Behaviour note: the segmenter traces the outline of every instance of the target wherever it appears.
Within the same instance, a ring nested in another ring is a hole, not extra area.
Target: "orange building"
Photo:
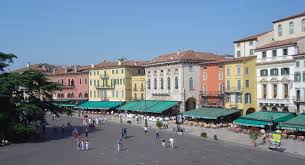
[[[200,75],[201,95],[201,105],[204,107],[224,107],[224,95],[225,79],[225,75],[224,64],[220,63],[216,62],[212,62],[202,63],[200,69]]]

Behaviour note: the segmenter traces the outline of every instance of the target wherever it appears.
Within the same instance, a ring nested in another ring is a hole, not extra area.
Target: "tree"
[[[9,66],[9,63],[12,63],[14,58],[16,58],[18,57],[13,54],[7,54],[0,52],[0,71],[3,72],[5,67]]]

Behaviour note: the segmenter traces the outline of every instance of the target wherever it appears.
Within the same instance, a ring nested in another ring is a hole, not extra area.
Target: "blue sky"
[[[196,51],[206,51],[221,54],[233,54],[233,41],[246,36],[272,29],[272,21],[287,16],[305,11],[305,0],[255,0],[251,1],[245,0],[148,0],[61,0],[0,0],[1,13],[0,18],[0,51],[7,53],[15,53],[18,57],[12,68],[25,66],[27,62],[35,63],[68,64],[86,64],[97,63],[104,59],[115,60],[123,56],[132,59],[147,60],[160,55],[175,51],[192,49]]]

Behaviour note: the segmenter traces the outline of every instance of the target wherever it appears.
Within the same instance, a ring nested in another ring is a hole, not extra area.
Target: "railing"
[[[225,92],[228,93],[242,93],[242,89],[241,88],[237,88],[233,87],[234,88],[231,87],[230,89],[226,89]]]
[[[109,75],[107,74],[101,74],[100,77],[102,79],[109,79]]]
[[[62,85],[63,89],[72,89],[76,87],[73,85],[74,86],[70,85]]]
[[[284,99],[264,99],[266,98],[260,99],[261,98],[257,99],[258,101],[258,103],[269,104],[289,104],[289,103],[291,99],[290,98]]]
[[[285,55],[281,56],[271,57],[265,58],[257,59],[257,63],[268,62],[279,61],[284,60],[293,59],[291,55]]]
[[[305,98],[303,97],[304,98],[298,97],[293,97],[293,101],[297,103],[305,103]]]
[[[222,96],[225,94],[221,91],[206,91],[208,92],[201,91],[200,94],[202,96]]]
[[[113,89],[114,87],[115,86],[103,85],[95,85],[95,88],[100,89]]]

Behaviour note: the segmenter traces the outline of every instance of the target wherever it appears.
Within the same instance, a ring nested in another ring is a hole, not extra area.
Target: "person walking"
[[[77,150],[79,151],[81,147],[81,142],[79,138],[77,141]]]
[[[164,138],[161,143],[163,149],[164,148],[166,147],[166,140]]]
[[[88,138],[88,129],[86,127],[85,133],[85,137]]]
[[[81,147],[82,152],[83,151],[85,146],[84,141],[85,140],[81,140],[81,146],[80,144]]]
[[[85,149],[87,152],[89,148],[89,144],[88,140],[86,140],[85,145]]]
[[[171,137],[169,140],[170,145],[171,149],[174,149],[174,139]]]
[[[122,138],[119,138],[117,141],[117,150],[120,151],[122,150]]]
[[[147,127],[144,127],[145,136],[149,135],[148,134],[148,131]]]
[[[160,133],[158,129],[156,132],[156,139],[159,139],[160,135]]]

